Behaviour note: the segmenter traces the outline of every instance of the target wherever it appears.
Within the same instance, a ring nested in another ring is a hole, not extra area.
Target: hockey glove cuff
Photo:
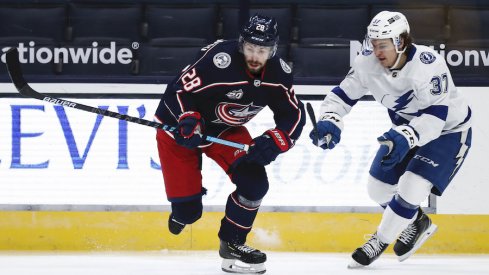
[[[175,140],[178,144],[191,149],[195,148],[200,145],[203,140],[204,122],[199,112],[189,111],[184,113],[180,116],[178,120],[177,131],[174,135],[175,136]]]
[[[391,169],[397,164],[401,162],[409,151],[411,149],[419,145],[419,136],[417,132],[411,126],[407,125],[402,125],[391,129],[380,137],[377,138],[377,139],[381,145],[381,149],[387,151],[387,152],[383,158],[381,164],[382,169],[386,171]],[[382,146],[386,146],[383,149]]]
[[[268,130],[258,137],[254,139],[246,156],[244,157],[247,162],[250,162],[265,166],[269,164],[276,159],[278,155],[287,151],[293,146],[293,144],[288,134],[281,130],[276,128]]]
[[[343,122],[341,116],[335,113],[324,113],[320,118],[317,124],[317,134],[313,129],[309,135],[312,140],[313,144],[322,148],[323,149],[333,149],[340,141],[341,137],[341,133],[343,129]]]

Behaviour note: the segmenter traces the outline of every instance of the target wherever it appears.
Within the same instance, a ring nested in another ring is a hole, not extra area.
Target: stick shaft
[[[172,132],[176,132],[176,127],[159,123],[160,122],[151,121],[107,110],[86,105],[67,100],[60,99],[52,96],[48,96],[38,92],[29,86],[23,76],[19,60],[18,51],[16,48],[11,48],[6,54],[6,61],[8,72],[13,83],[20,94],[26,97],[32,98],[48,102],[52,104],[68,107],[93,113],[100,115],[114,118],[138,124]],[[238,143],[210,136],[204,136],[207,141],[216,143],[247,151],[249,146],[245,144]]]

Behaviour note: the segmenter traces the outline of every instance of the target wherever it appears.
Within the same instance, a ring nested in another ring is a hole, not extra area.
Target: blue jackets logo
[[[212,122],[217,123],[223,123],[227,125],[233,126],[237,126],[242,125],[251,120],[256,114],[260,112],[263,108],[262,106],[257,106],[252,103],[245,105],[225,102],[221,102],[216,106],[215,111],[216,115],[218,119],[217,119]]]

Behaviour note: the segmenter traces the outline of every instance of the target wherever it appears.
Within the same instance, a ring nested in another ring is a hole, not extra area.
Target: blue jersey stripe
[[[353,106],[358,102],[358,98],[357,100],[353,100],[349,98],[343,90],[338,86],[331,91],[335,94],[343,101],[347,104],[351,106]]]
[[[423,110],[422,113],[432,115],[444,121],[446,121],[447,116],[448,112],[448,106],[442,105],[433,105]]]

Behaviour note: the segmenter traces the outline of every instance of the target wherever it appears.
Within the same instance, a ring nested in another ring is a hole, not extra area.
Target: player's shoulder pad
[[[372,54],[367,54],[365,55],[361,53],[355,57],[353,61],[352,68],[355,68],[356,71],[360,71],[367,70],[367,71],[371,70],[379,65],[377,61],[377,58]]]
[[[290,74],[292,73],[292,69],[291,68],[282,58],[279,58],[279,61],[282,69],[285,73]]]
[[[420,45],[414,45],[415,49],[416,47],[416,52],[414,58],[419,60],[422,64],[426,64],[427,65],[437,63],[441,61],[441,58],[438,53],[431,48],[426,46]]]
[[[203,53],[205,60],[203,63],[208,63],[213,67],[219,69],[225,69],[231,65],[232,61],[232,57],[237,48],[237,41],[218,40],[213,43],[201,49]]]
[[[273,57],[267,61],[267,70],[273,71],[275,74],[292,75],[292,70],[291,68],[285,60],[278,56]]]
[[[287,63],[287,62],[280,57],[278,56],[274,56],[274,57],[268,60],[267,62],[266,71],[265,75],[269,78],[268,80],[276,82],[284,83],[288,83],[293,81],[293,74],[292,69]]]

